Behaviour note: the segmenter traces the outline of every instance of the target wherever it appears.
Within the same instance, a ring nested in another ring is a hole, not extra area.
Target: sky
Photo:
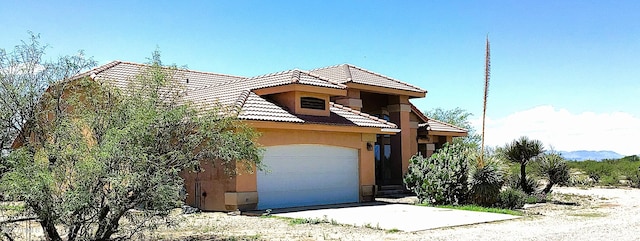
[[[0,48],[10,49],[29,38],[28,30],[41,35],[41,42],[49,44],[47,58],[74,54],[80,49],[102,65],[114,60],[146,62],[156,48],[161,51],[163,61],[196,70],[244,76],[254,76],[296,68],[307,70],[344,63],[349,63],[418,86],[428,91],[426,98],[411,100],[420,110],[462,108],[473,114],[471,121],[478,131],[481,127],[486,37],[491,42],[491,78],[487,110],[486,141],[489,146],[501,146],[522,135],[541,140],[549,148],[565,151],[584,150],[612,150],[624,155],[640,154],[640,107],[640,13],[640,1],[539,0],[532,1],[256,1],[55,1],[3,0],[0,7]]]

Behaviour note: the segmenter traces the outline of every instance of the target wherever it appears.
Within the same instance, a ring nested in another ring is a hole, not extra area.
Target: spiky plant
[[[506,168],[500,160],[494,156],[486,156],[484,159],[484,165],[480,166],[477,162],[476,165],[470,165],[470,176],[469,180],[470,188],[468,197],[468,201],[474,204],[488,207],[492,206],[498,202],[500,191],[505,181],[505,172]],[[479,162],[482,155],[478,154],[474,158]]]
[[[532,140],[525,136],[513,141],[505,146],[504,151],[504,155],[509,161],[520,164],[520,185],[524,192],[528,194],[532,193],[534,190],[527,186],[526,169],[526,165],[544,153],[544,150],[542,142],[538,140]]]
[[[549,180],[542,192],[546,194],[550,192],[552,187],[557,184],[564,184],[568,182],[570,177],[569,168],[566,163],[562,156],[556,153],[551,153],[543,155],[540,159],[540,165],[541,171],[543,176]]]

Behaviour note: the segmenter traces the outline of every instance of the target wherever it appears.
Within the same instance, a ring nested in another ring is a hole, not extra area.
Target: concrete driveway
[[[481,212],[467,211],[420,206],[405,204],[395,204],[376,202],[375,203],[332,205],[299,208],[279,209],[274,210],[270,213],[276,216],[292,218],[313,219],[323,219],[331,222],[333,221],[342,224],[371,227],[389,230],[394,229],[409,232],[432,229],[498,221],[519,218],[519,216]]]

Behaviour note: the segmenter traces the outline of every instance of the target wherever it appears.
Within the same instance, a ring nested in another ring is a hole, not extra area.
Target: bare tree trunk
[[[47,241],[62,241],[62,240],[53,222],[47,218],[42,220],[41,219],[40,223],[44,231],[46,238]]]
[[[548,183],[545,187],[542,192],[543,193],[546,195],[547,194],[551,191],[552,187],[555,183],[551,182],[548,182]]]
[[[527,187],[526,170],[526,166],[525,162],[521,162],[520,171],[520,184],[522,189],[525,193],[530,194],[532,190],[529,190],[528,185]]]

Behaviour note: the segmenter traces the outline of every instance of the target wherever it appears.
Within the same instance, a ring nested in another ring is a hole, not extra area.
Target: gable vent
[[[304,108],[308,109],[325,110],[326,108],[325,104],[325,100],[323,99],[316,98],[312,97],[301,97],[300,102],[301,100],[301,107]]]

